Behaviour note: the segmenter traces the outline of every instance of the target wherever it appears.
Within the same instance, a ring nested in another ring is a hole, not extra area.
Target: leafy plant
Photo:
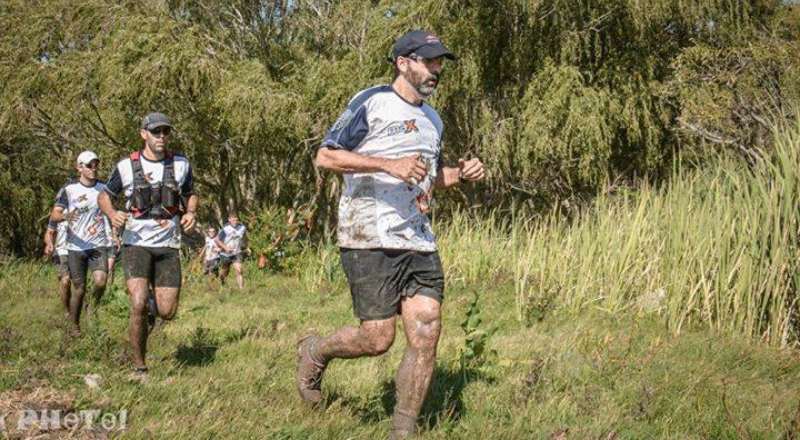
[[[469,302],[465,317],[460,326],[465,335],[464,345],[461,350],[460,357],[460,362],[462,371],[468,371],[469,369],[482,367],[486,362],[489,356],[497,353],[493,350],[488,348],[489,340],[498,329],[494,327],[486,329],[482,325],[481,310],[479,302],[479,295],[474,293],[472,300]]]

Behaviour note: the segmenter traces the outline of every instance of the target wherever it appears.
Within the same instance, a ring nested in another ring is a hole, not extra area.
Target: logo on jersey
[[[405,132],[407,134],[413,132],[419,132],[419,130],[416,124],[416,119],[409,119],[411,120],[407,120],[403,121]]]
[[[394,136],[401,134],[408,134],[412,133],[419,132],[419,129],[417,125],[416,119],[409,119],[411,120],[396,121],[388,125],[385,131],[385,137],[389,137]]]
[[[85,194],[83,194],[78,197],[77,202],[84,202],[88,201],[88,196]]]

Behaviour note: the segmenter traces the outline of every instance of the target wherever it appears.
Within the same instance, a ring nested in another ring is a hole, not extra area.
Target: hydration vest
[[[170,219],[179,214],[181,210],[180,192],[175,178],[174,165],[174,158],[171,152],[166,154],[163,163],[163,175],[161,183],[151,184],[146,180],[140,159],[140,151],[134,151],[130,156],[133,173],[133,187],[130,199],[130,212],[136,219]]]

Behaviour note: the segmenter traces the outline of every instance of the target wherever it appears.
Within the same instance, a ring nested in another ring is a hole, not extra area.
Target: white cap
[[[77,163],[78,165],[91,163],[91,161],[95,160],[99,160],[98,156],[93,152],[88,150],[84,151],[78,155],[77,159]]]

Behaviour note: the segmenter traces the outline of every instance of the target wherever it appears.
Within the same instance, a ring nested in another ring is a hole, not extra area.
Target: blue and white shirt
[[[206,262],[215,260],[219,258],[220,250],[215,240],[216,237],[211,237],[205,236],[205,244],[204,259]]]
[[[181,237],[180,216],[176,215],[170,219],[137,219],[129,214],[122,236],[122,244],[146,247],[161,247],[180,248]],[[126,209],[130,210],[130,198],[133,192],[133,170],[130,158],[126,158],[117,163],[106,186],[106,192],[113,197],[123,194],[126,198]],[[174,175],[182,196],[187,196],[193,193],[193,184],[192,171],[188,160],[183,156],[175,154],[173,161]],[[146,180],[151,184],[161,184],[164,169],[163,161],[149,161],[140,153],[141,166]]]
[[[246,232],[246,227],[240,223],[235,227],[227,223],[221,230],[218,235],[219,240],[232,251],[228,252],[222,251],[221,255],[226,257],[235,256],[241,253],[243,249],[241,249],[243,238]]]
[[[60,189],[56,197],[55,206],[63,208],[65,219],[63,223],[67,223],[66,230],[66,250],[71,251],[80,251],[110,246],[107,229],[110,225],[107,218],[103,214],[97,202],[98,195],[105,189],[105,185],[97,180],[93,186],[86,186],[78,180],[68,183]]]
[[[347,173],[343,174],[345,185],[339,204],[337,233],[338,245],[345,248],[366,249],[376,248],[413,250],[430,252],[437,249],[429,218],[418,209],[417,198],[430,193],[441,163],[441,144],[443,125],[438,113],[427,104],[415,105],[404,100],[388,85],[371,87],[356,94],[328,133],[320,146],[335,149],[343,149],[367,156],[396,159],[418,153],[428,167],[426,179],[416,185],[410,185],[384,172],[368,173]]]

